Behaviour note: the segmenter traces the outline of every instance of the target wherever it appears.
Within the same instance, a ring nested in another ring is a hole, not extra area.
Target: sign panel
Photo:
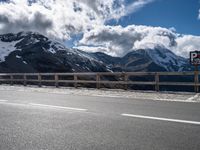
[[[193,65],[200,65],[200,51],[194,51],[190,52],[190,63]]]

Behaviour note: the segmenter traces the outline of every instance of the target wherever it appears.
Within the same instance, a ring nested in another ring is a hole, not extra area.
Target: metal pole
[[[198,93],[199,91],[199,84],[198,86],[199,82],[199,76],[198,65],[195,65],[195,73],[194,71],[195,79],[195,92]]]

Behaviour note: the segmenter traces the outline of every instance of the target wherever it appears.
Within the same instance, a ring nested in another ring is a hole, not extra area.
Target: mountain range
[[[193,69],[189,63],[188,59],[175,55],[171,50],[158,46],[153,49],[140,49],[131,52],[122,57],[113,57],[104,53],[99,52],[93,53],[82,51],[78,49],[68,48],[62,44],[54,40],[52,40],[38,33],[30,32],[22,32],[15,34],[12,33],[8,34],[0,35],[0,73],[22,73],[45,72],[117,72],[121,71],[146,72],[153,72],[166,71],[170,72],[183,71],[190,71]]]

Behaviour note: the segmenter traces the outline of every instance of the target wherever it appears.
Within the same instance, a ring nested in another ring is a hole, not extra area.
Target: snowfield
[[[88,96],[101,97],[108,97],[125,98],[143,100],[147,100],[164,101],[168,101],[187,102],[200,102],[200,95],[195,93],[179,92],[178,93],[172,92],[162,92],[144,91],[128,91],[116,89],[112,90],[108,89],[103,89],[97,90],[97,89],[77,88],[79,89],[71,88],[67,88],[61,87],[63,88],[48,87],[44,86],[40,88],[36,86],[29,86],[23,87],[25,86],[19,86],[15,85],[15,86],[4,85],[0,85],[0,90],[16,91],[33,92],[38,92],[53,93],[57,94],[76,95]]]

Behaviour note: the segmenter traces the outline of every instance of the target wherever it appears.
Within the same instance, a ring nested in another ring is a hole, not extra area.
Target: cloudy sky
[[[0,0],[0,34],[8,33],[12,32],[16,33],[22,31],[29,31],[38,32],[50,37],[64,42],[66,46],[71,47],[78,48],[82,50],[93,52],[100,51],[115,56],[122,56],[131,51],[146,48],[153,48],[160,46],[170,49],[175,53],[181,56],[188,57],[189,51],[200,49],[200,4],[199,0]]]

